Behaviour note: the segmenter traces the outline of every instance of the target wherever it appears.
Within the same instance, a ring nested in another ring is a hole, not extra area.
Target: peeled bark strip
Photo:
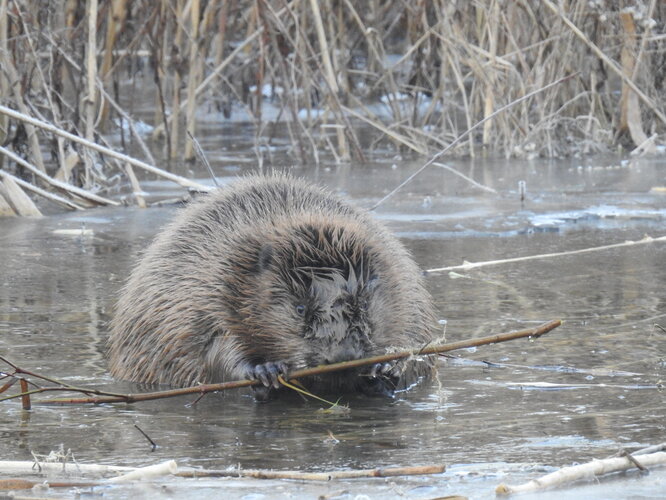
[[[564,468],[535,480],[519,485],[508,485],[502,482],[495,490],[496,496],[508,496],[513,494],[526,493],[563,486],[573,482],[615,472],[628,470],[637,467],[629,457],[623,457],[598,460],[579,465]],[[641,456],[636,460],[644,467],[666,464],[666,452],[659,452]]]
[[[113,483],[126,482],[140,480],[147,480],[168,475],[175,474],[178,468],[177,463],[173,460],[169,460],[169,461],[149,466],[136,469],[125,474],[124,475],[109,479],[108,482]]]

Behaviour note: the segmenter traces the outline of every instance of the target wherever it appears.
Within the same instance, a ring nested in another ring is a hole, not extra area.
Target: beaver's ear
[[[257,268],[259,273],[263,272],[269,267],[272,262],[273,258],[273,247],[269,244],[264,244],[259,251],[258,257]]]

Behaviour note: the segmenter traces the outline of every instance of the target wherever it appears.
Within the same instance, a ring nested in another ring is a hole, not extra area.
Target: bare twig
[[[151,452],[155,451],[157,447],[156,443],[136,424],[134,424],[134,426],[148,441],[151,445]]]
[[[337,363],[298,370],[288,375],[290,380],[364,366],[417,356],[443,353],[455,350],[508,341],[526,337],[537,338],[547,333],[561,325],[561,320],[552,320],[537,327],[506,333],[434,346],[427,346],[423,348]],[[31,394],[43,392],[66,391],[97,395],[93,397],[79,398],[62,398],[40,401],[36,403],[43,404],[95,404],[124,402],[128,403],[175,397],[194,394],[200,394],[250,386],[260,384],[259,380],[244,380],[202,385],[172,390],[134,394],[111,394],[99,390],[78,388],[60,383],[44,376],[37,377],[57,383],[61,387],[40,387],[28,392]],[[1,356],[0,359],[14,368],[16,373],[35,375],[10,362]],[[21,397],[21,394],[0,398],[0,402],[6,400]]]
[[[654,238],[647,236],[640,240],[630,241],[607,245],[576,250],[534,255],[474,263],[472,262],[465,262],[460,265],[437,268],[430,269],[425,272],[432,273],[443,272],[457,270],[468,270],[483,267],[511,263],[573,255],[582,254],[630,246],[664,242],[666,242],[666,236]]]

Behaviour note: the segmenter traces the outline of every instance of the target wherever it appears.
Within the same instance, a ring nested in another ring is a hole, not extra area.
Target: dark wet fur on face
[[[297,369],[420,347],[433,340],[434,316],[430,297],[423,286],[421,274],[406,249],[373,218],[326,191],[285,175],[250,176],[190,206],[155,239],[134,271],[122,292],[113,321],[109,349],[111,371],[115,376],[135,381],[181,386],[253,377],[262,380],[267,398],[275,390],[277,375]],[[306,379],[302,382],[313,391],[354,392],[389,394],[433,373],[433,360],[426,357],[376,369],[372,367]]]

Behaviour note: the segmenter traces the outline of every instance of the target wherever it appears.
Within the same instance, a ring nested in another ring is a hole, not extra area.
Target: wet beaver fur
[[[432,342],[435,322],[431,299],[423,284],[420,271],[403,245],[372,217],[325,190],[284,174],[250,175],[193,203],[159,234],[143,256],[122,291],[111,326],[109,345],[110,370],[114,376],[132,381],[183,386],[249,378],[261,380],[257,397],[264,400],[279,387],[278,375],[297,369],[420,347]],[[324,375],[301,380],[309,390],[323,392],[360,392],[392,395],[394,390],[405,388],[433,373],[433,358],[415,357],[401,362]]]

